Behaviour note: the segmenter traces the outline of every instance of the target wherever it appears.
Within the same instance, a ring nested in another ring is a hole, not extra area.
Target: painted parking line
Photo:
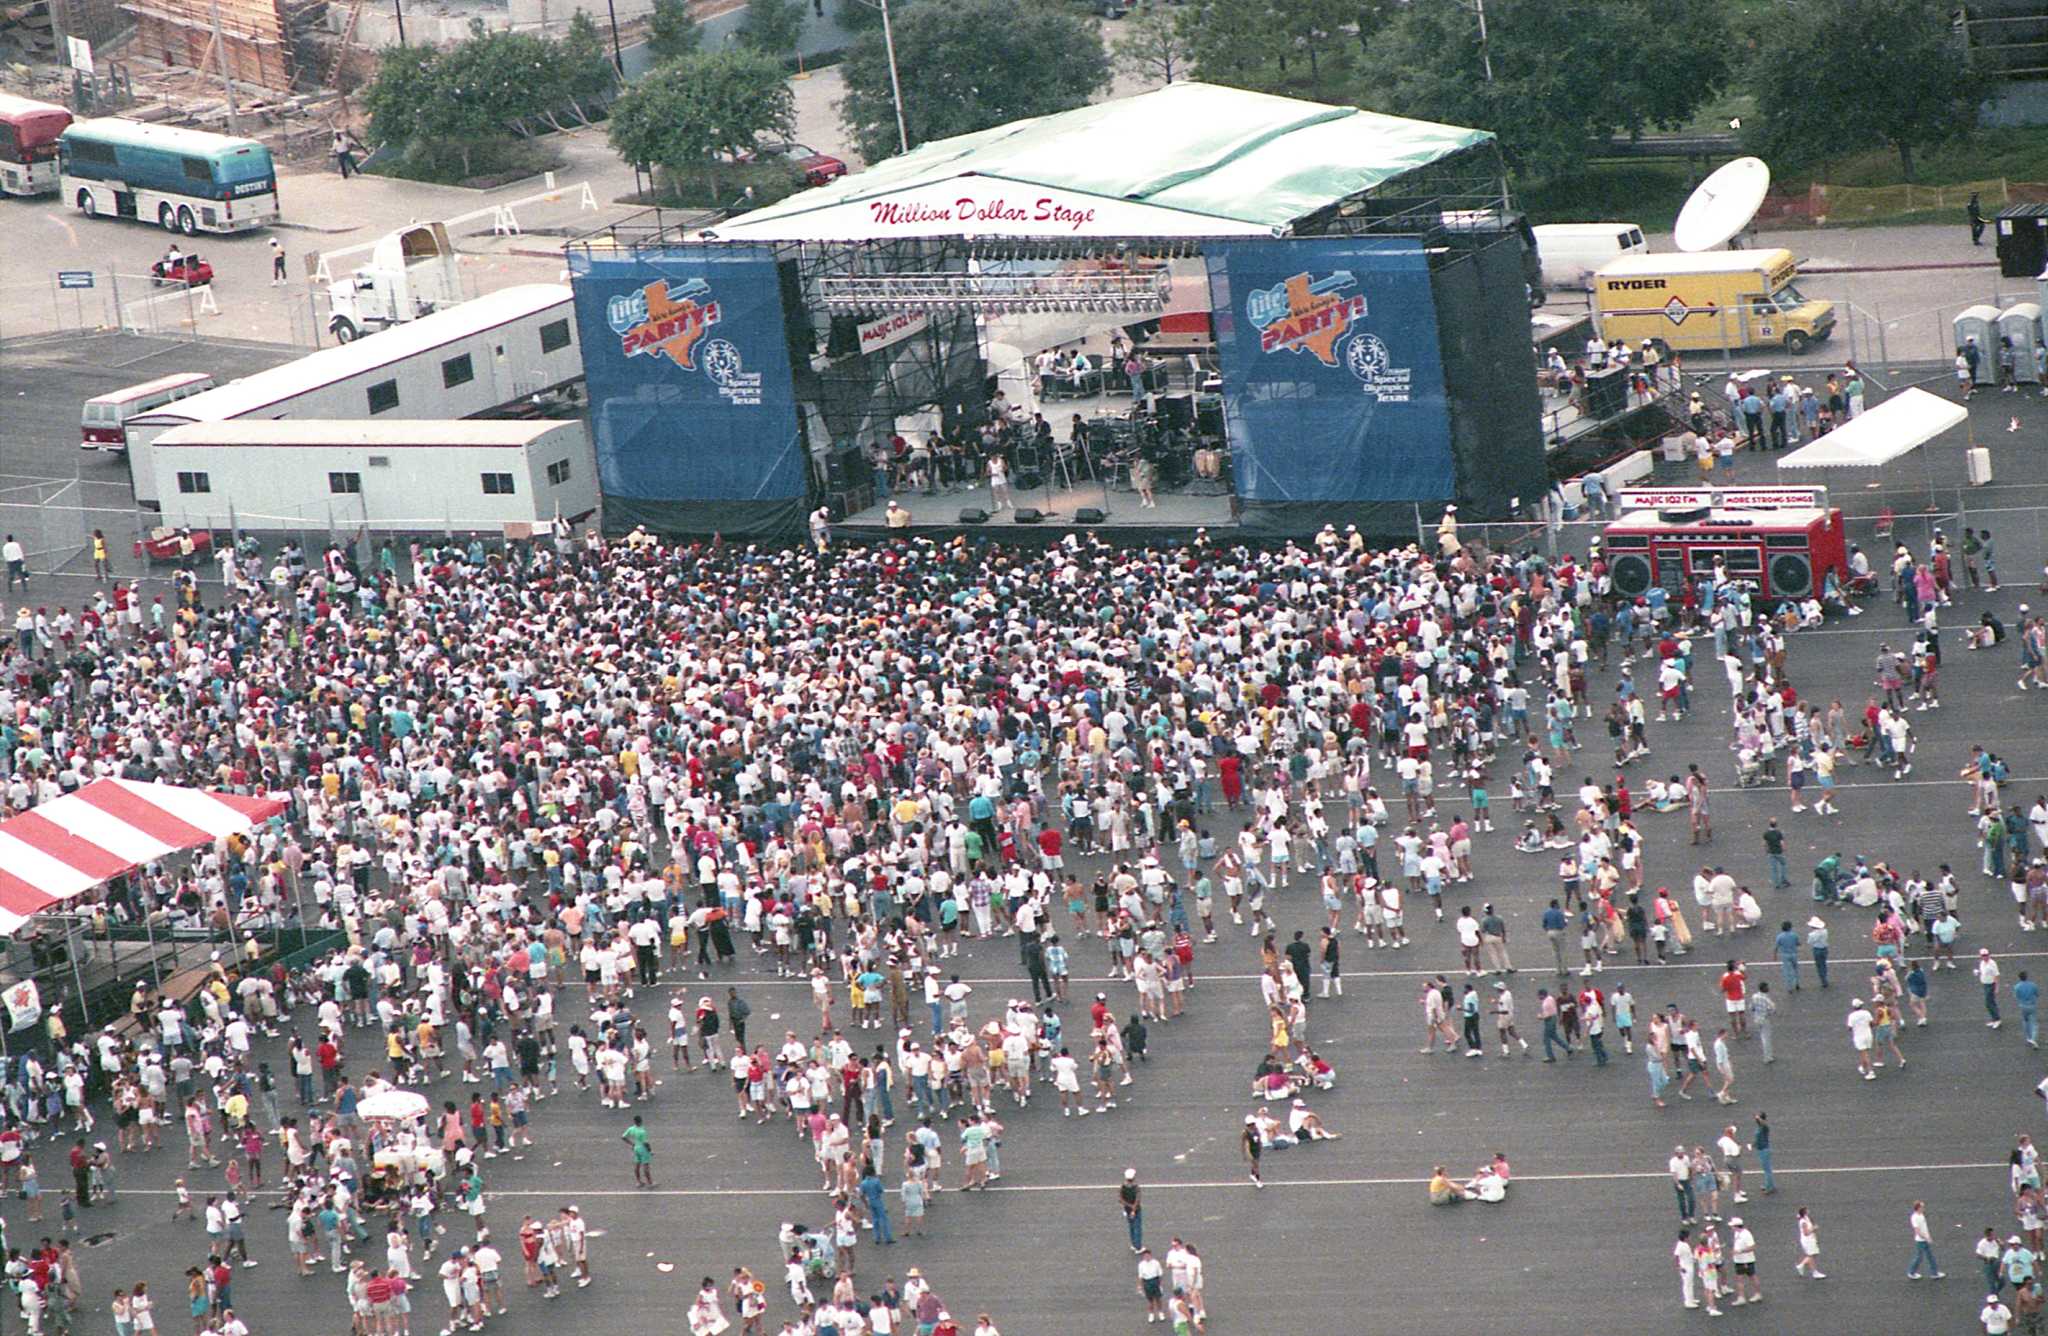
[[[485,1193],[487,1199],[543,1199],[563,1201],[587,1198],[669,1197],[674,1198],[816,1198],[825,1195],[819,1188],[757,1188],[629,1189],[558,1186],[545,1189],[492,1190]],[[1787,1177],[2006,1170],[2005,1161],[1912,1164],[1893,1163],[1775,1168],[1773,1177]],[[1266,1188],[1279,1190],[1421,1186],[1429,1182],[1428,1175],[1267,1180]],[[1596,1171],[1552,1174],[1515,1173],[1514,1183],[1581,1183],[1623,1181],[1668,1180],[1668,1172],[1656,1171]],[[1120,1186],[1116,1181],[1051,1184],[992,1184],[986,1191],[995,1194],[1105,1194]],[[1253,1190],[1247,1178],[1219,1180],[1169,1181],[1149,1180],[1144,1185],[1147,1192]],[[175,1189],[121,1189],[122,1195],[174,1196]]]

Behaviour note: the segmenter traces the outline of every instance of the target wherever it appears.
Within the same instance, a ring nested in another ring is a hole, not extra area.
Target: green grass
[[[1534,223],[1625,219],[1653,230],[1668,230],[1696,180],[1691,164],[1673,160],[1595,162],[1572,176],[1517,189],[1517,197]],[[1916,185],[1939,186],[2002,178],[2017,182],[2048,182],[2048,135],[2036,129],[1989,129],[1916,157]],[[1896,186],[1905,183],[1897,153],[1888,149],[1873,149],[1800,169],[1774,172],[1773,193],[1796,193],[1817,182],[1856,188]],[[1857,220],[1853,225],[1890,225],[1926,221],[1953,221],[1957,210],[1942,208]],[[1742,114],[1725,100],[1696,119],[1698,133],[1726,127],[1727,115]]]
[[[1942,185],[2003,177],[2015,181],[2048,181],[2048,135],[2038,129],[2018,128],[1984,129],[1963,140],[1916,154],[1916,185]],[[1877,149],[1831,160],[1816,166],[1783,173],[1782,183],[1795,187],[1818,181],[1840,186],[1869,187],[1903,184],[1904,178],[1896,151]]]

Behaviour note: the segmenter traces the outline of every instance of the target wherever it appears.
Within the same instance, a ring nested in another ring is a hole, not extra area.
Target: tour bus
[[[190,236],[199,232],[232,233],[267,226],[279,217],[275,171],[269,150],[254,140],[116,118],[96,118],[73,122],[61,137],[61,196],[84,214],[149,222]]]
[[[206,373],[185,372],[168,375],[93,398],[85,402],[82,412],[82,448],[89,451],[123,452],[126,448],[125,425],[129,419],[214,388],[216,381]]]
[[[55,192],[58,187],[58,142],[63,131],[74,119],[65,107],[0,92],[0,193],[19,195],[41,195]]]

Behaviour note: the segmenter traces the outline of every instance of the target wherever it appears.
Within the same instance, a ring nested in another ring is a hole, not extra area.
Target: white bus
[[[236,381],[128,420],[128,468],[138,503],[156,509],[159,499],[149,446],[160,432],[188,423],[259,419],[451,419],[508,415],[505,410],[581,381],[585,370],[576,336],[571,289],[555,283],[509,287]]]
[[[267,226],[278,218],[279,208],[274,165],[268,148],[254,140],[116,118],[75,120],[59,138],[60,198],[85,214],[154,223],[168,231],[231,233]]]
[[[125,425],[130,419],[215,388],[214,377],[205,373],[185,372],[171,374],[95,397],[85,402],[81,416],[82,448],[89,451],[123,452],[126,448]]]

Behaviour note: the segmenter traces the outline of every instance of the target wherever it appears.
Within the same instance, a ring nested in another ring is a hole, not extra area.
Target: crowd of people
[[[1196,984],[1196,948],[1235,928],[1260,943],[1261,1056],[1239,1146],[1255,1184],[1271,1152],[1338,1137],[1307,1104],[1337,1073],[1311,1043],[1311,1001],[1342,994],[1341,935],[1348,923],[1370,949],[1403,949],[1422,899],[1464,955],[1463,995],[1441,974],[1422,992],[1426,1050],[1519,1055],[1600,1065],[1638,1039],[1634,996],[1594,981],[1618,955],[1662,961],[1758,925],[1757,896],[1715,862],[1693,875],[1697,936],[1636,821],[1683,810],[1695,846],[1714,841],[1710,783],[1696,764],[1633,795],[1626,768],[1652,755],[1652,724],[1688,715],[1704,648],[1729,672],[1735,753],[1810,772],[1824,812],[1853,743],[1840,708],[1816,710],[1793,689],[1782,637],[1734,580],[1615,601],[1603,564],[1469,549],[1449,515],[1432,546],[1372,551],[1354,531],[1258,551],[1209,541],[1133,551],[1077,534],[1041,550],[922,540],[824,552],[572,537],[494,552],[472,543],[358,564],[341,548],[266,581],[235,567],[220,605],[186,579],[159,621],[95,600],[58,648],[16,656],[0,747],[20,809],[106,773],[287,797],[286,815],[222,846],[108,884],[90,911],[114,925],[151,918],[217,933],[223,959],[189,1000],[140,993],[124,1026],[48,1042],[10,1065],[1,1137],[92,1136],[95,1103],[113,1109],[115,1149],[73,1146],[77,1210],[110,1193],[122,1154],[151,1154],[178,1120],[219,1263],[196,1269],[214,1322],[214,1272],[251,1261],[238,1219],[251,1191],[278,1192],[295,1264],[344,1274],[359,1336],[409,1336],[410,1292],[453,1214],[472,1217],[440,1269],[452,1327],[477,1327],[504,1306],[483,1164],[531,1145],[545,1100],[590,1098],[622,1112],[655,1102],[664,1018],[671,1066],[730,1076],[737,1118],[804,1139],[831,1219],[788,1265],[831,1257],[831,1291],[800,1300],[790,1330],[881,1331],[856,1251],[923,1231],[934,1198],[999,1182],[1004,1124],[1049,1084],[1064,1118],[1118,1115],[1140,1094],[1150,1030],[1180,1017]],[[1641,1021],[1653,1096],[1734,1098],[1735,1052],[1752,1040],[1770,1062],[1770,988],[1734,962],[1721,976],[1725,1026],[1666,1007]],[[1479,893],[1457,908],[1498,790],[1524,825],[1515,845],[1559,852],[1558,893],[1540,919],[1559,981],[1519,1000],[1509,921]],[[527,1283],[548,1297],[589,1280],[586,1230],[567,1207],[518,1231]],[[1201,1329],[1198,1253],[1151,1260],[1133,1231],[1147,1315]],[[817,1022],[750,1039],[741,982],[765,971],[808,984]],[[265,932],[283,925],[338,928],[347,944],[301,972],[236,968]],[[1031,995],[981,999],[947,960],[996,940],[1014,948]],[[1619,654],[1606,715],[1615,779],[1569,785],[1598,703],[1591,675]],[[415,1124],[363,1115],[363,1101],[443,1079],[475,1088]],[[1876,930],[1902,933],[1925,921],[1918,874],[1876,884]],[[653,1187],[659,1130],[640,1113],[623,1132],[638,1185]],[[1131,983],[1132,1006],[1068,998],[1076,965]],[[1313,897],[1322,927],[1283,939],[1269,900]],[[1869,990],[1883,1007],[1912,996],[1906,969]],[[258,1056],[260,1040],[289,1031],[282,1073]],[[1805,940],[1825,986],[1826,923]],[[570,985],[589,1005],[557,1016]]]

